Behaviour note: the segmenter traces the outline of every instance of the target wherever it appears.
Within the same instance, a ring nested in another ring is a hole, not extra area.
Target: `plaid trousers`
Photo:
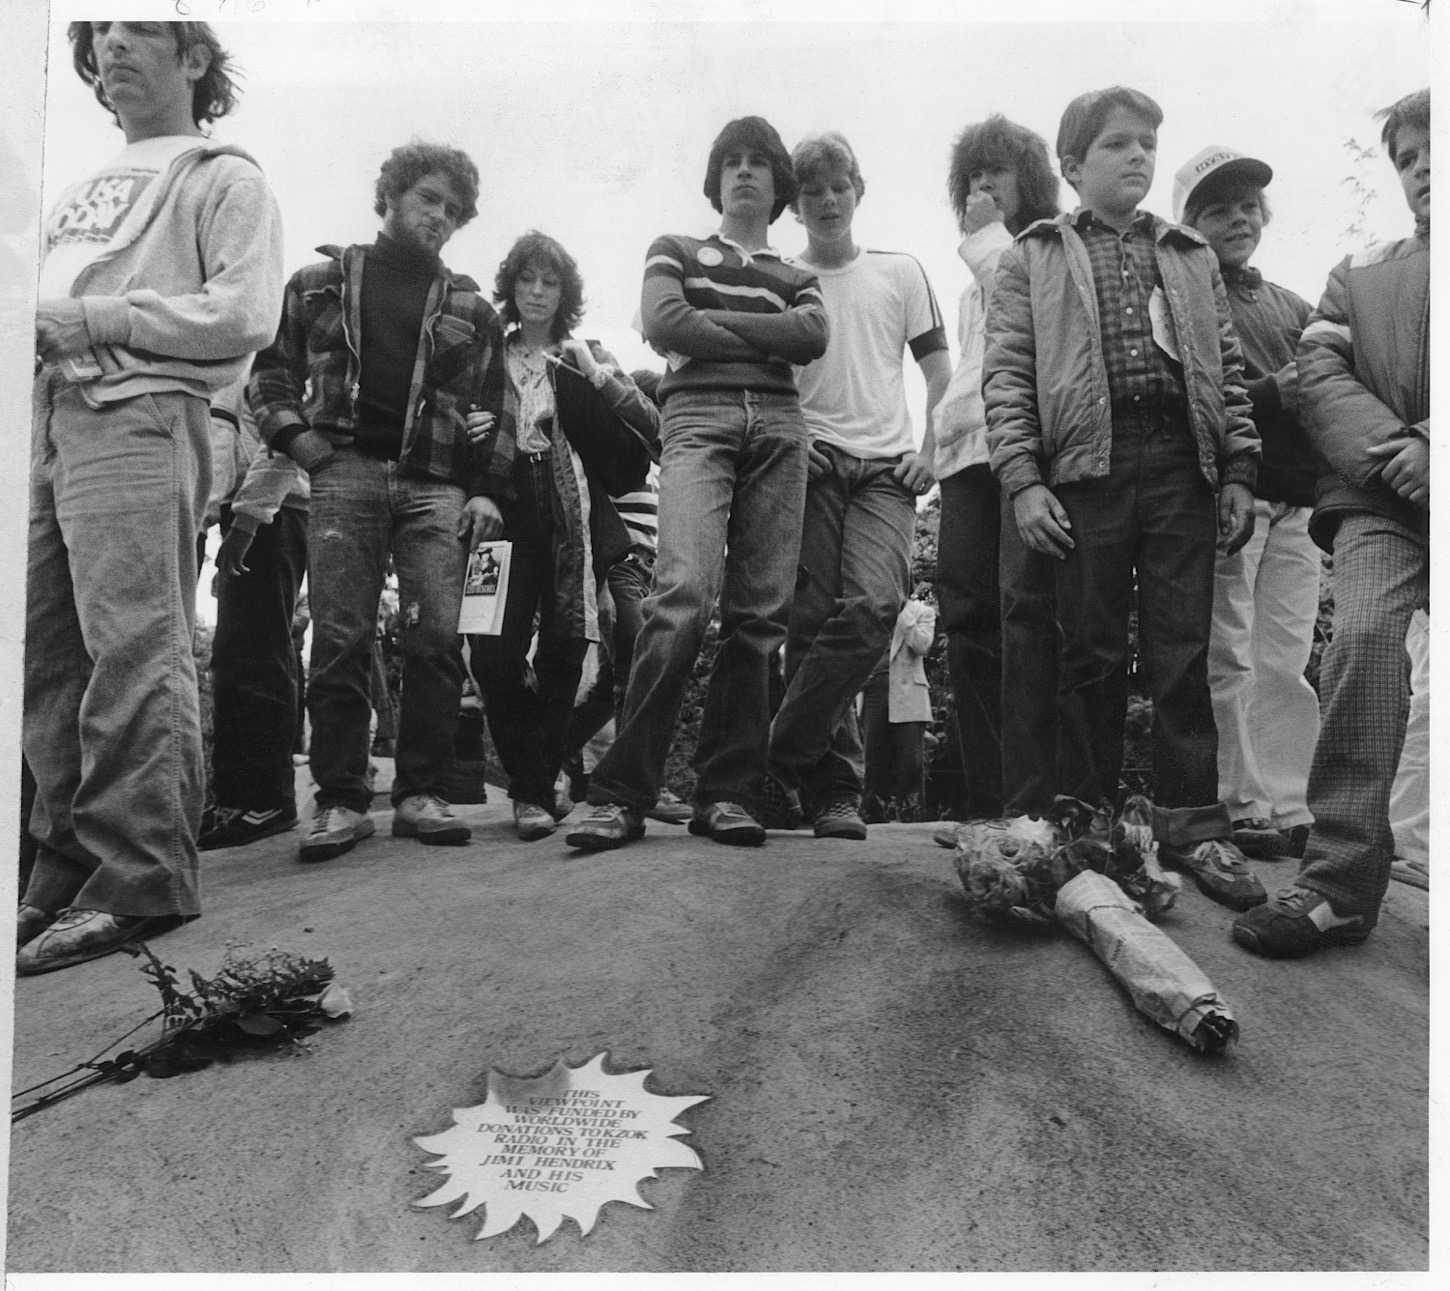
[[[1333,582],[1335,602],[1332,637],[1321,662],[1321,730],[1308,781],[1308,808],[1315,818],[1300,870],[1299,885],[1324,895],[1339,915],[1361,914],[1374,919],[1388,885],[1395,845],[1389,819],[1389,800],[1405,736],[1409,686],[1405,639],[1414,610],[1428,606],[1430,553],[1424,540],[1395,520],[1361,512],[1342,521],[1335,540]]]

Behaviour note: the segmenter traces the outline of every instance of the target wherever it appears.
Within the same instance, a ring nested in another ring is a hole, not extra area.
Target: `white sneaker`
[[[471,828],[452,814],[449,805],[435,794],[415,794],[404,799],[395,806],[392,830],[394,836],[417,838],[421,843],[437,845],[463,845],[471,840]]]
[[[520,839],[524,841],[535,841],[553,834],[556,828],[556,820],[548,811],[534,804],[516,800],[512,803],[515,827]]]
[[[375,834],[375,824],[369,815],[337,805],[320,809],[299,849],[299,859],[304,862],[324,861],[348,852],[360,841]]]

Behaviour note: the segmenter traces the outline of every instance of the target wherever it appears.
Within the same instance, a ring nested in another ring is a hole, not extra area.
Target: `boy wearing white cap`
[[[1310,655],[1318,603],[1320,559],[1308,528],[1314,500],[1318,459],[1296,417],[1297,393],[1294,350],[1311,310],[1300,296],[1263,278],[1249,263],[1270,215],[1263,191],[1273,176],[1268,164],[1213,144],[1197,153],[1176,173],[1173,197],[1175,218],[1202,233],[1216,253],[1244,360],[1244,375],[1263,449],[1254,495],[1253,529],[1247,544],[1235,553],[1218,550],[1208,669],[1218,740],[1219,792],[1233,819],[1235,841],[1246,854],[1263,857],[1301,853],[1312,818],[1305,803],[1309,767],[1319,730],[1318,699],[1303,674]]]

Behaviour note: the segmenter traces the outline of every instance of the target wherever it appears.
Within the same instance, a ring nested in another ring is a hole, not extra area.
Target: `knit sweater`
[[[668,234],[655,240],[648,252],[642,293],[641,326],[646,340],[668,359],[669,367],[659,386],[661,400],[680,390],[740,390],[795,395],[793,365],[807,364],[825,352],[829,331],[819,284],[811,271],[785,263],[778,253],[768,248],[750,252],[717,232],[704,240]],[[739,332],[731,329],[730,314],[742,315]]]

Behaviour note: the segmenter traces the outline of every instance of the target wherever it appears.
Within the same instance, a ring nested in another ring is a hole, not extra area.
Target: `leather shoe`
[[[176,928],[183,920],[181,915],[147,916],[126,916],[71,907],[61,912],[51,926],[19,950],[16,961],[16,975],[36,975],[61,969],[110,954],[131,943]]]

